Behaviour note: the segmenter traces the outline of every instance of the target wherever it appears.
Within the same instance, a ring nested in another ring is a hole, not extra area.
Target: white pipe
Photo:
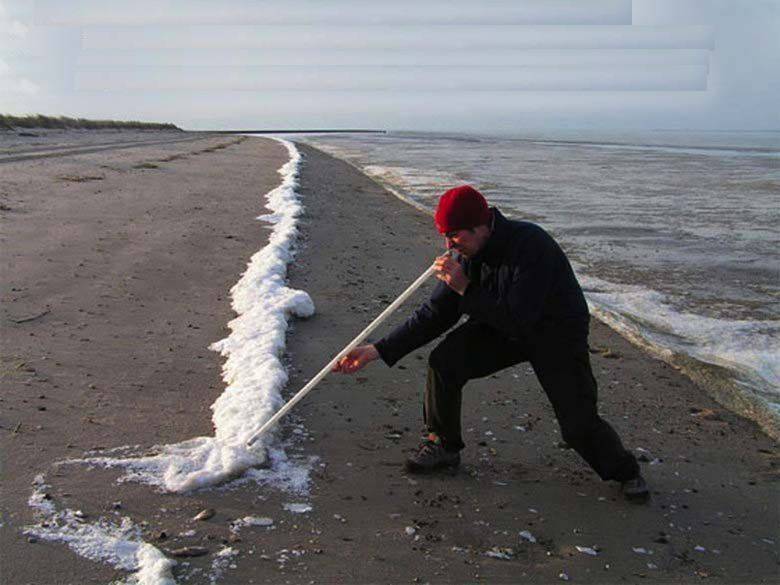
[[[247,446],[251,446],[255,441],[269,429],[312,389],[328,374],[339,360],[355,348],[409,297],[413,294],[434,271],[435,267],[432,265],[422,274],[368,326],[343,349],[313,378],[300,390],[255,433],[247,442]]]

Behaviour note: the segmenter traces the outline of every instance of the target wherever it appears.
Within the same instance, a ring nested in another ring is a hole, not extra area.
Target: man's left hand
[[[463,269],[460,263],[448,254],[437,257],[434,263],[435,269],[435,276],[446,284],[453,290],[462,296],[470,282]]]

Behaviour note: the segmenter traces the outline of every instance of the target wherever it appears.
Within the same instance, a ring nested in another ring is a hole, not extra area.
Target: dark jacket
[[[510,339],[532,343],[543,335],[560,334],[562,341],[566,339],[582,341],[587,338],[589,314],[584,296],[567,258],[561,248],[547,232],[533,223],[506,219],[496,208],[491,208],[494,218],[492,234],[479,254],[470,260],[459,259],[471,281],[462,297],[439,280],[429,300],[421,306],[401,325],[375,344],[382,359],[391,366],[404,356],[429,342],[453,327],[464,313],[473,321],[485,323]]]

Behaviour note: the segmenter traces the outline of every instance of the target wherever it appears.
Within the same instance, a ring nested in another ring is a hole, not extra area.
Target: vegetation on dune
[[[81,118],[73,118],[62,116],[45,116],[40,114],[24,116],[15,116],[0,114],[0,129],[14,130],[20,128],[45,128],[68,129],[130,129],[153,130],[171,130],[182,131],[179,127],[171,123],[155,123],[135,121],[101,120],[92,120]]]

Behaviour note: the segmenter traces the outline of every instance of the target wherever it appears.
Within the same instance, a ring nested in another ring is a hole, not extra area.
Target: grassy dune
[[[0,129],[12,130],[22,128],[83,129],[112,129],[182,130],[172,123],[153,123],[136,121],[92,120],[81,118],[72,118],[61,116],[45,116],[40,114],[24,116],[15,116],[0,114]]]

